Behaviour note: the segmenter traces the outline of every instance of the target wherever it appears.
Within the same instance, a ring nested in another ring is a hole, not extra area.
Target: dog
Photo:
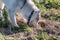
[[[41,15],[40,14],[41,10],[38,8],[37,7],[34,3],[33,0],[1,0],[0,1],[2,1],[5,6],[6,6],[8,12],[9,18],[10,16],[11,23],[17,27],[19,27],[16,20],[16,14],[17,12],[21,14],[21,18],[25,20],[23,21],[26,21],[28,25],[31,25],[35,27],[38,27],[38,22],[40,18]]]

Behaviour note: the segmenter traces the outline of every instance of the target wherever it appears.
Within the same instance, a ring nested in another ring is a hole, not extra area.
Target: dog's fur
[[[3,7],[4,9],[4,4],[0,1],[0,19],[4,18],[3,17],[2,12]]]
[[[10,17],[11,23],[16,26],[18,26],[16,20],[16,16],[15,18],[16,12],[17,12],[21,14],[21,18],[25,20],[23,21],[27,21],[28,22],[29,20],[29,24],[34,26],[37,27],[38,25],[38,21],[40,17],[38,16],[40,16],[39,13],[40,11],[36,6],[32,0],[2,0],[3,4],[4,3],[7,8],[9,17]],[[0,0],[0,1],[1,1],[1,0]]]

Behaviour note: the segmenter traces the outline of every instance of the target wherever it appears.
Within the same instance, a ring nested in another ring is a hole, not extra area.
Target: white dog
[[[8,14],[10,18],[12,24],[18,27],[16,20],[16,16],[15,18],[16,12],[19,12],[20,13],[22,18],[26,21],[28,22],[26,23],[32,25],[36,27],[38,26],[38,21],[40,17],[40,11],[36,6],[32,0],[0,0],[1,1],[4,3],[7,8],[8,12]]]

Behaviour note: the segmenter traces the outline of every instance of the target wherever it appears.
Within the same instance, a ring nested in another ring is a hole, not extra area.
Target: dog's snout
[[[41,15],[40,11],[41,10],[37,11],[37,15],[36,20],[39,21],[41,17]]]

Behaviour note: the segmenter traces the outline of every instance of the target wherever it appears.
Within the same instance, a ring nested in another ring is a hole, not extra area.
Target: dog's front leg
[[[17,24],[16,19],[15,13],[14,10],[10,10],[9,8],[8,13],[8,14],[10,18],[11,22],[14,26],[19,27]]]

